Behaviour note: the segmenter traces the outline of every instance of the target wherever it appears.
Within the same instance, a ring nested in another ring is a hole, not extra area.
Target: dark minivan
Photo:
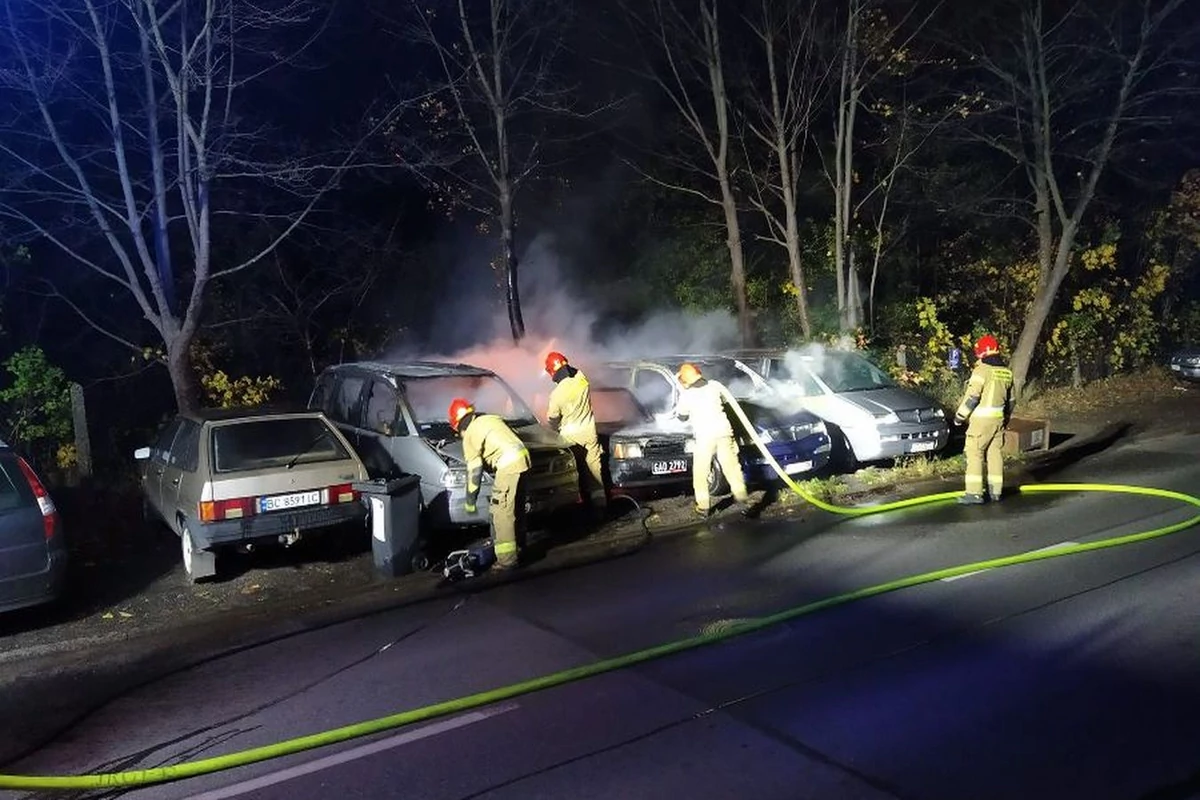
[[[51,602],[57,599],[62,591],[67,563],[67,550],[59,514],[45,486],[28,463],[5,443],[0,442],[0,612]]]

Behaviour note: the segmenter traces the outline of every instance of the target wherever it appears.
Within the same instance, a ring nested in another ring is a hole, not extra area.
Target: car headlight
[[[620,442],[612,444],[612,457],[619,459],[637,459],[643,457],[643,452],[640,444],[633,442]]]
[[[945,416],[945,410],[939,407],[934,410],[934,417],[938,419],[943,419]]]
[[[684,450],[685,454],[690,454],[694,453],[695,447],[695,440],[690,438],[685,441]]]
[[[898,415],[894,412],[888,412],[886,413],[873,415],[876,423],[879,424],[895,424],[900,422]]]
[[[1192,356],[1183,359],[1183,363],[1188,366],[1194,366],[1192,367],[1200,366],[1200,356]]]
[[[465,469],[450,469],[443,474],[442,481],[444,487],[450,489],[466,486],[467,480],[467,473]]]
[[[811,423],[807,424],[798,424],[790,427],[790,432],[794,440],[800,440],[814,433],[815,425]]]

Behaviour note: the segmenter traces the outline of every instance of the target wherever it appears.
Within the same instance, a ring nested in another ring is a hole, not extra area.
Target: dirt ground
[[[382,580],[374,575],[367,532],[360,527],[339,530],[317,539],[303,540],[291,549],[275,548],[229,557],[222,565],[223,576],[216,582],[190,585],[182,571],[178,538],[167,530],[142,523],[136,486],[117,491],[64,490],[56,495],[72,545],[72,564],[67,594],[57,606],[18,612],[0,617],[0,633],[7,653],[32,652],[63,646],[66,642],[123,638],[238,609],[271,606],[295,606],[315,597],[331,597],[360,590]],[[1130,421],[1136,430],[1188,427],[1200,429],[1200,385],[1178,384],[1163,370],[1096,382],[1082,390],[1055,390],[1019,407],[1019,415],[1048,418],[1059,437],[1109,423]],[[550,549],[586,538],[590,540],[635,535],[641,528],[642,515],[629,500],[614,500],[613,520],[600,528],[577,520],[561,521],[555,529],[542,531],[533,537]],[[691,522],[691,497],[684,485],[676,496],[638,498],[652,528],[667,528]],[[792,512],[778,507],[764,509],[767,517]],[[947,455],[961,449],[961,442],[951,442]],[[444,542],[443,551],[462,542]],[[768,506],[771,499],[755,494]]]

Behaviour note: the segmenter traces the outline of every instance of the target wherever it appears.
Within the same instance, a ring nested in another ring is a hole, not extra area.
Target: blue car
[[[606,480],[611,488],[623,490],[679,489],[691,482],[693,441],[688,425],[664,416],[654,417],[627,388],[592,385],[591,396],[599,435],[606,454]],[[753,402],[740,402],[758,437],[788,475],[800,478],[825,466],[830,458],[830,442],[823,421],[808,412],[783,413]],[[778,476],[735,416],[732,420],[740,446],[739,455],[748,486],[760,487],[779,482]],[[719,467],[714,465],[709,489],[714,495],[728,492],[728,484]]]

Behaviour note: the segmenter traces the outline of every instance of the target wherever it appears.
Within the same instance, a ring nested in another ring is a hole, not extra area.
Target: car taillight
[[[47,540],[53,538],[58,524],[58,514],[55,506],[49,494],[32,468],[23,458],[18,458],[19,467],[34,494],[43,517],[45,536]]]
[[[256,512],[255,497],[212,501],[202,501],[199,505],[199,512],[200,520],[205,523],[232,519],[238,519],[253,516]]]
[[[337,504],[357,501],[359,493],[352,489],[352,485],[347,483],[328,487],[328,504]]]

